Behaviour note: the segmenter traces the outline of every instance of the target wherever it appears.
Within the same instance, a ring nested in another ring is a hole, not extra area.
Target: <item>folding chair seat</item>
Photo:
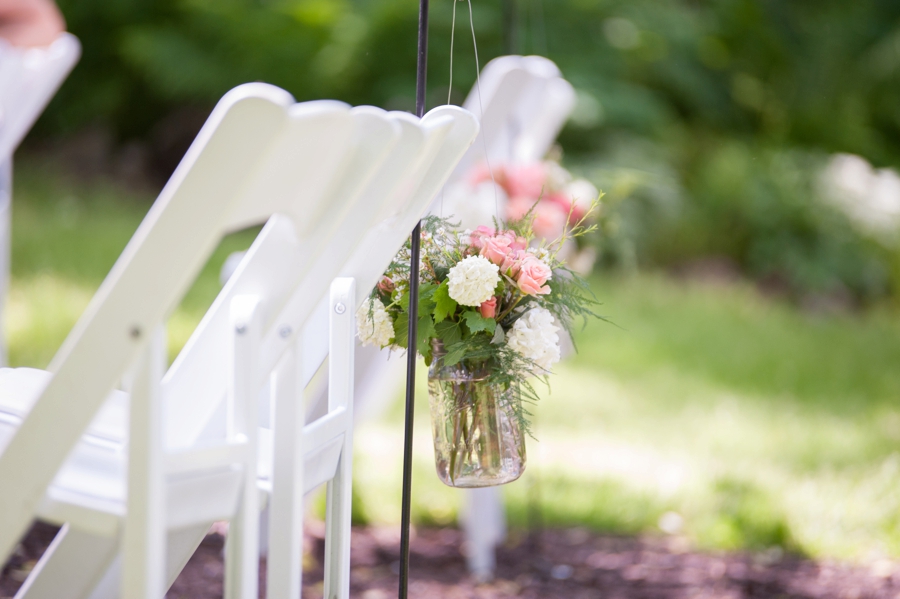
[[[0,485],[17,491],[0,498],[0,555],[6,555],[34,514],[66,525],[19,593],[24,597],[112,597],[120,586],[126,595],[159,596],[175,577],[214,519],[231,518],[226,596],[256,597],[256,526],[260,489],[271,492],[276,525],[297,532],[297,498],[314,483],[330,479],[332,526],[342,542],[332,543],[333,562],[326,584],[341,597],[347,593],[350,439],[353,314],[367,293],[354,291],[354,279],[339,278],[328,295],[331,279],[346,272],[371,287],[411,228],[473,138],[478,128],[466,111],[442,108],[419,120],[370,108],[350,109],[336,102],[294,103],[286,92],[261,84],[250,84],[231,91],[218,106],[52,365],[51,374],[20,369],[0,371],[0,399],[17,392],[18,408],[2,408]],[[224,232],[268,219],[268,223],[165,377],[159,327]],[[328,416],[304,427],[296,398],[330,349],[330,391]],[[270,553],[270,591],[299,588],[298,535],[280,534],[276,553]],[[259,449],[259,393],[267,386],[275,409],[274,452]],[[74,497],[92,478],[107,485],[107,495]],[[133,379],[129,397],[110,388],[130,369]],[[374,226],[388,236],[372,238],[364,232]],[[368,240],[368,248],[348,242],[353,239]],[[130,413],[126,427],[122,408],[127,402]],[[257,471],[270,472],[261,482]]]

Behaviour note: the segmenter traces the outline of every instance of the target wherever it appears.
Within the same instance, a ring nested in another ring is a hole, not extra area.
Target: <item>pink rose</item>
[[[513,250],[523,250],[527,248],[527,241],[525,237],[518,236],[512,231],[508,231],[502,234],[509,236],[512,240],[510,247]]]
[[[383,276],[377,285],[377,288],[382,292],[388,294],[392,293],[395,288],[394,282],[388,276]]]
[[[480,255],[488,259],[493,263],[498,265],[502,264],[505,258],[511,251],[511,245],[514,241],[514,238],[505,234],[501,234],[493,237],[487,237],[482,239],[482,246],[480,251]]]
[[[503,261],[500,265],[501,272],[507,274],[511,277],[516,277],[520,270],[522,259],[527,255],[525,251],[520,249],[515,249],[505,256]]]
[[[537,200],[542,194],[548,192],[545,188],[547,185],[547,173],[544,164],[539,162],[534,163],[508,166],[506,170],[506,187],[510,196],[521,196]]]
[[[497,231],[493,228],[482,225],[477,227],[470,235],[470,239],[469,244],[479,250],[483,247],[485,237],[486,238],[497,236]]]
[[[543,284],[551,278],[552,272],[548,265],[533,255],[527,255],[522,261],[517,280],[519,289],[524,293],[528,295],[541,295],[550,293],[550,287]]]
[[[544,239],[553,240],[558,238],[564,231],[567,221],[568,214],[561,209],[558,204],[547,201],[541,201],[536,207],[534,211],[533,229],[536,235]]]
[[[498,301],[496,296],[492,296],[491,298],[485,301],[480,305],[479,310],[482,317],[487,318],[494,318],[496,314],[496,310]]]

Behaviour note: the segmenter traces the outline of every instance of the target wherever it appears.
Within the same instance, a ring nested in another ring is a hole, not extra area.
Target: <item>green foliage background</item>
[[[729,257],[751,276],[781,278],[797,293],[845,291],[865,301],[900,290],[897,250],[867,240],[839,215],[829,213],[816,198],[815,179],[829,152],[853,152],[880,166],[897,165],[900,155],[900,4],[892,0],[627,0],[516,0],[512,29],[518,52],[549,55],[579,91],[579,104],[561,139],[569,165],[586,173],[621,200],[615,244],[607,241],[606,261],[623,264],[674,264],[711,254]],[[84,58],[42,120],[38,134],[66,134],[97,123],[110,129],[119,141],[158,139],[160,127],[188,107],[203,115],[230,86],[259,79],[287,88],[299,100],[327,97],[397,109],[413,108],[417,3],[413,0],[59,0],[71,29],[84,43]],[[452,0],[431,1],[429,105],[441,104],[447,96]],[[504,0],[472,0],[481,62],[504,53]],[[459,103],[475,81],[475,68],[465,2],[458,3],[453,100]]]

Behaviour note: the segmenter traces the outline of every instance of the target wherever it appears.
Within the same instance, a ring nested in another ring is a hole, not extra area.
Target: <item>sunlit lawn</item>
[[[591,282],[605,313],[618,326],[597,322],[576,336],[581,353],[559,367],[549,395],[534,409],[538,441],[529,443],[529,471],[504,491],[514,525],[580,525],[621,532],[657,532],[660,517],[671,510],[684,519],[680,534],[701,547],[729,548],[781,546],[811,554],[863,559],[900,553],[900,314],[883,308],[863,315],[828,317],[803,313],[783,303],[761,297],[750,285],[700,285],[651,274],[627,277],[601,276]],[[13,365],[45,366],[144,215],[151,199],[100,185],[65,185],[32,168],[18,176],[14,205],[12,290],[5,318]],[[402,411],[398,400],[380,419],[362,424],[356,440],[356,488],[364,514],[374,522],[398,521]],[[441,485],[433,473],[424,384],[418,388],[414,517],[424,523],[451,523],[459,503],[458,493]],[[228,252],[248,244],[253,235],[244,233],[226,239],[170,323],[170,350],[175,353],[218,290],[218,269]]]

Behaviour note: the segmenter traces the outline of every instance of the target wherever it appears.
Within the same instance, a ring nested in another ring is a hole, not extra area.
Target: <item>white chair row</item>
[[[215,520],[230,520],[226,554],[226,597],[256,598],[260,507],[269,505],[268,597],[299,596],[303,494],[328,481],[325,596],[347,598],[349,579],[349,504],[352,441],[354,313],[477,134],[477,122],[466,110],[442,106],[419,120],[409,115],[325,101],[296,104],[285,91],[263,84],[247,84],[223,98],[47,371],[0,369],[0,558],[5,558],[35,516],[64,526],[31,574],[17,597],[161,597]],[[261,222],[267,223],[171,367],[165,369],[164,323],[224,233]],[[325,416],[305,424],[303,392],[328,356],[328,404]]]
[[[12,172],[12,155],[19,144],[76,63],[80,55],[79,40],[70,34],[62,34],[48,48],[15,48],[0,39],[0,366],[4,366],[7,362],[2,323],[10,269]]]

